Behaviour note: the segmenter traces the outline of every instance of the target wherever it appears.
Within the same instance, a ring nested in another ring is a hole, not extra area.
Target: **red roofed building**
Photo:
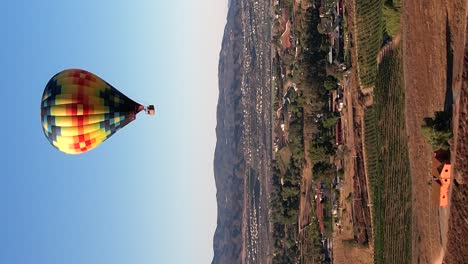
[[[451,172],[450,155],[449,151],[439,150],[434,152],[432,162],[432,172],[433,178],[437,178],[440,183],[440,187],[439,204],[442,208],[448,205],[448,200],[449,196],[448,195],[451,179]]]

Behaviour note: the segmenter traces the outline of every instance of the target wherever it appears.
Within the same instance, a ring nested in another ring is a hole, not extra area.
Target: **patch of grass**
[[[278,166],[280,170],[280,172],[283,176],[285,174],[288,167],[289,167],[292,155],[292,153],[289,147],[284,147],[279,150],[277,155],[278,161]]]
[[[400,18],[401,16],[400,7],[394,6],[384,5],[383,8],[383,15],[385,23],[385,27],[387,32],[390,36],[395,36],[400,30]]]

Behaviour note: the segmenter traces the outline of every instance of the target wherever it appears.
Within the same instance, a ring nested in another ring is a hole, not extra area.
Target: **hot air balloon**
[[[68,154],[78,154],[86,152],[94,148],[110,137],[118,130],[135,120],[137,113],[143,111],[151,115],[155,114],[154,106],[150,105],[146,107],[132,100],[105,81],[92,73],[78,69],[69,69],[56,74],[47,84],[44,90],[41,103],[41,120],[44,133],[49,142],[57,149]]]

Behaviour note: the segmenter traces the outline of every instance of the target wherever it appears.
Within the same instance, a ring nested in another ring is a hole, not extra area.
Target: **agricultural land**
[[[466,41],[468,1],[400,0],[231,0],[220,63],[220,102],[218,106],[218,142],[215,157],[215,174],[218,191],[218,228],[214,240],[215,256],[212,263],[385,263],[468,263],[468,194],[466,185],[468,181],[468,46]],[[448,178],[442,178],[442,166],[451,168]]]

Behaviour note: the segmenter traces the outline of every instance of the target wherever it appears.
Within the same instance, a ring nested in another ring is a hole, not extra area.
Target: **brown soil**
[[[445,231],[447,227],[447,217],[449,213],[447,209],[439,210],[439,204],[430,199],[435,186],[427,184],[431,173],[431,148],[424,139],[421,133],[423,118],[433,116],[435,111],[444,110],[446,91],[451,88],[453,82],[460,79],[460,73],[463,50],[459,47],[463,37],[463,30],[460,30],[460,22],[465,21],[461,17],[466,14],[463,7],[467,5],[464,0],[438,1],[413,0],[404,2],[403,25],[402,35],[404,60],[406,120],[409,150],[410,166],[412,177],[413,209],[413,263],[433,263],[440,259],[446,239]],[[453,55],[450,49],[450,43],[453,51]]]
[[[355,122],[356,148],[357,150],[355,160],[355,172],[353,194],[353,219],[356,237],[359,243],[366,243],[372,240],[371,230],[370,206],[365,168],[363,150],[364,149],[363,142],[363,116],[356,116]]]
[[[283,32],[286,30],[286,24],[288,20],[289,22],[289,13],[287,9],[285,8],[282,9],[282,14],[280,20],[279,19],[280,25],[280,31]]]
[[[356,113],[362,113],[362,109],[357,102],[357,95],[358,88],[356,74],[353,72],[349,77],[345,78],[342,84],[345,92],[345,107],[342,113],[342,117],[343,137],[346,148],[350,151],[349,155],[346,155],[344,161],[344,184],[340,196],[339,206],[340,210],[338,215],[339,221],[338,226],[334,226],[333,245],[333,255],[334,263],[350,263],[351,259],[355,263],[373,263],[373,254],[372,247],[362,246],[355,244],[355,240],[357,232],[357,228],[364,226],[370,221],[356,212],[364,212],[359,205],[360,200],[356,199],[357,192],[356,188],[360,189],[358,182],[358,168],[364,165],[359,166],[357,157],[362,155],[361,148],[356,145],[360,140],[358,132],[356,128]],[[366,230],[366,228],[361,228],[361,235]],[[367,236],[372,238],[372,234],[368,233]]]
[[[352,143],[351,149],[353,149],[352,153],[353,167],[353,202],[352,206],[353,222],[353,226],[355,233],[358,242],[363,243],[369,242],[372,246],[371,210],[367,185],[367,179],[366,175],[363,151],[363,129],[364,117],[363,94],[373,94],[373,88],[369,87],[364,89],[359,84],[357,71],[358,67],[357,60],[357,46],[351,50],[352,62],[353,63],[351,73],[348,79],[350,84],[345,89],[348,111],[347,117],[348,119],[348,130],[353,130],[348,132],[348,136],[353,138],[346,139]],[[346,1],[345,11],[348,17],[348,27],[350,32],[354,32],[354,20],[352,19],[355,13],[354,10],[355,5],[353,1]]]
[[[463,40],[465,43],[463,69],[463,74],[461,79],[454,78],[454,95],[455,99],[454,116],[454,144],[452,154],[454,157],[454,171],[453,176],[456,184],[452,184],[452,192],[450,204],[450,214],[448,232],[448,240],[446,248],[445,263],[449,264],[454,263],[465,263],[468,259],[468,240],[465,239],[468,232],[468,189],[466,185],[468,180],[468,109],[468,45],[466,38],[468,31],[468,24],[466,24],[466,15],[465,18],[465,35]],[[459,52],[460,45],[454,47],[455,53]],[[465,2],[465,15],[467,10]]]
[[[334,234],[333,240],[334,256],[334,263],[342,263],[365,264],[370,264],[374,263],[373,260],[372,250],[370,248],[354,244],[353,240],[352,232],[346,232],[345,234],[343,230],[340,235],[338,229]]]
[[[281,36],[281,42],[283,50],[285,50],[291,48],[291,44],[292,46],[290,39],[291,28],[291,24],[290,20],[288,20],[285,26],[285,30]]]
[[[450,223],[449,227],[447,248],[445,258],[445,263],[452,264],[467,263],[468,259],[468,240],[465,238],[468,233],[468,189],[466,185],[453,186],[451,202],[452,204],[451,208]],[[468,153],[465,152],[465,158],[467,157]]]

